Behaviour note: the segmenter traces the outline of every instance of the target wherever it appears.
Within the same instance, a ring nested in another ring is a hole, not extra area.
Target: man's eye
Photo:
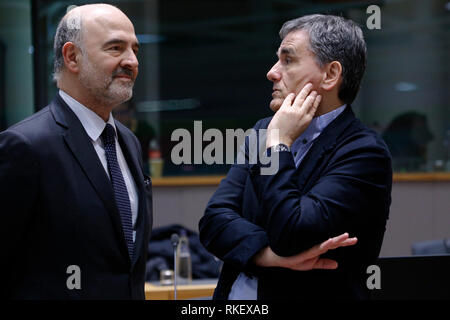
[[[116,51],[120,50],[120,47],[118,46],[114,46],[109,48],[111,49],[110,50]]]
[[[291,59],[289,58],[285,58],[285,64],[289,64],[291,61]]]

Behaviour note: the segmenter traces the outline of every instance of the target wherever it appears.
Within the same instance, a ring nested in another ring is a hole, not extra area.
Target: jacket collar
[[[299,183],[301,188],[309,178],[311,174],[321,163],[322,159],[326,153],[334,148],[337,143],[341,138],[342,134],[351,123],[356,119],[353,111],[351,105],[347,105],[344,111],[326,127],[315,141],[313,145],[297,169],[300,175],[299,178]],[[315,161],[310,161],[311,158]]]

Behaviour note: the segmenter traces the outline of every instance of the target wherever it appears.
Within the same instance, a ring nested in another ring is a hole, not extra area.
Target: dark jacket
[[[215,294],[214,299],[226,299],[238,274],[243,271],[258,276],[258,299],[323,299],[368,298],[366,266],[374,263],[380,252],[391,201],[392,172],[390,154],[385,144],[374,131],[367,128],[356,118],[349,105],[340,115],[325,128],[297,169],[291,152],[279,152],[279,169],[275,175],[260,175],[261,164],[233,165],[208,204],[204,215],[199,223],[201,241],[210,252],[225,261]],[[335,270],[294,271],[282,268],[265,268],[253,266],[250,260],[262,248],[270,246],[275,253],[282,256],[293,255],[344,232],[359,239],[355,246],[333,250],[323,256],[338,260],[339,267]],[[254,129],[266,128],[272,118],[265,118],[256,124]]]
[[[50,105],[0,134],[0,195],[2,227],[1,240],[1,271],[3,282],[1,287],[2,297],[19,299],[144,299],[145,263],[152,222],[151,181],[143,175],[139,142],[127,128],[116,121],[119,142],[136,184],[139,201],[134,260],[130,261],[112,186],[87,134],[76,116],[58,94]],[[71,273],[67,273],[67,268],[72,265],[79,266],[81,273],[81,289],[69,290],[66,283]]]

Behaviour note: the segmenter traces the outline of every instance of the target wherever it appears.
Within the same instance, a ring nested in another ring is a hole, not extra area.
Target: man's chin
[[[283,101],[280,99],[273,99],[270,103],[269,108],[270,106],[270,108],[273,112],[277,112],[281,106]]]
[[[134,83],[130,82],[131,83],[121,84],[120,85],[116,83],[111,85],[109,89],[111,95],[124,98],[125,97],[129,97],[128,99],[132,97]]]
[[[103,95],[103,97],[107,103],[115,106],[125,102],[131,99],[133,94],[133,92],[132,88],[117,87],[111,86],[107,92]]]

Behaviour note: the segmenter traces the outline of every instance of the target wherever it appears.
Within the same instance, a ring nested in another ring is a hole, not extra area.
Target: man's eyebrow
[[[284,47],[279,50],[279,54],[292,55],[296,54],[295,53],[294,49],[288,47]],[[277,53],[278,55],[278,52]]]
[[[284,48],[279,48],[276,54],[278,58],[282,55],[291,55],[291,56],[295,55],[295,50],[292,48],[286,47],[282,47]]]
[[[124,44],[128,43],[124,40],[122,39],[118,39],[114,38],[116,39],[112,39],[103,44],[103,46],[104,48],[110,46],[108,45],[119,44]],[[138,48],[137,49],[141,48],[140,47],[140,45],[137,41],[133,43],[133,46]]]

